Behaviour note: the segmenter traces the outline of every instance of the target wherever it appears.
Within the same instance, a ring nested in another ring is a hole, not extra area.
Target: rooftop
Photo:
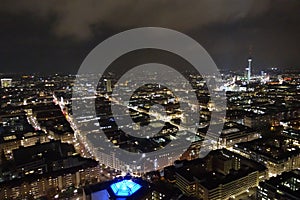
[[[110,185],[111,188],[116,196],[120,196],[125,197],[130,196],[136,192],[141,188],[141,185],[132,181],[133,180],[123,180],[118,182],[117,182]]]
[[[266,169],[265,167],[260,164],[256,162],[243,157],[239,155],[229,151],[225,149],[216,150],[209,153],[205,158],[192,160],[192,161],[185,162],[183,166],[176,169],[176,173],[180,175],[186,179],[191,182],[197,181],[206,188],[211,189],[218,187],[221,184],[226,184],[232,181],[243,177],[256,171],[262,171]],[[233,164],[228,170],[228,174],[220,172],[217,168],[223,169],[219,162],[213,161],[215,159],[221,160],[223,162],[232,161],[233,163],[235,159],[239,160],[241,166],[235,170]]]
[[[275,135],[270,138],[262,138],[251,141],[250,142],[240,143],[234,147],[243,151],[252,152],[263,156],[274,162],[279,162],[284,161],[290,157],[299,155],[300,151],[297,140],[287,137],[283,135]]]
[[[146,195],[151,191],[152,191],[150,186],[148,182],[145,181],[140,178],[131,177],[130,175],[126,175],[125,177],[120,177],[113,180],[99,183],[92,185],[86,186],[84,189],[84,194],[91,197],[91,200],[95,200],[100,198],[102,200],[118,199],[131,200],[136,199],[140,199]]]
[[[300,171],[298,170],[293,170],[295,171],[285,172],[279,176],[275,177],[273,177],[265,182],[260,183],[260,186],[266,188],[267,190],[271,190],[276,192],[279,196],[283,197],[286,199],[300,199]]]

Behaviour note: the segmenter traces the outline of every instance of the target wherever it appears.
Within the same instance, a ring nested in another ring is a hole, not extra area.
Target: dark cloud
[[[244,1],[236,0],[229,0],[225,1],[221,0],[191,0],[187,1],[177,0],[168,1],[164,0],[128,0],[124,1],[114,0],[90,0],[86,1],[82,0],[63,0],[44,1],[32,0],[20,1],[8,0],[1,5],[2,10],[12,13],[30,13],[42,18],[46,18],[52,15],[57,16],[57,20],[53,28],[53,32],[59,36],[74,36],[78,39],[86,39],[91,37],[93,33],[93,27],[102,24],[108,24],[115,28],[143,26],[159,26],[173,28],[185,31],[214,23],[228,23],[250,17],[255,17],[265,12],[270,6],[270,0],[259,0],[261,1],[249,0]]]
[[[300,1],[296,0],[189,0],[89,0],[51,0],[47,1],[31,0],[22,1],[10,0],[1,0],[0,11],[0,72],[66,72],[75,73],[83,60],[91,49],[108,37],[126,29],[145,26],[154,26],[170,28],[180,31],[196,39],[211,55],[219,67],[228,67],[234,69],[243,69],[247,63],[248,49],[251,44],[256,69],[273,66],[300,66],[300,11]]]

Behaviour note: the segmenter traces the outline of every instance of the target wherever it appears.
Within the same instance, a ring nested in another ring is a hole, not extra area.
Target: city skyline
[[[212,112],[222,109],[222,105],[209,100],[211,96],[205,85],[209,84],[197,74],[188,74],[188,80],[195,90],[187,89],[177,77],[168,83],[176,94],[159,84],[148,84],[136,90],[131,87],[136,84],[131,78],[116,82],[116,78],[112,74],[104,79],[95,92],[89,81],[97,78],[97,74],[77,75],[28,76],[22,75],[1,79],[0,145],[0,199],[47,199],[100,200],[117,199],[121,197],[128,199],[167,199],[178,198],[194,200],[198,199],[213,200],[236,198],[246,200],[253,199],[280,198],[299,199],[300,133],[299,113],[300,75],[289,71],[275,72],[269,75],[265,74],[251,76],[249,82],[247,74],[239,76],[230,73],[224,75],[224,84],[213,89],[215,92],[226,91],[226,117],[215,121],[211,119]],[[158,155],[160,159],[145,157],[147,162],[141,163],[131,159],[123,160],[116,148],[141,155],[151,152]],[[172,140],[172,144],[178,151],[183,144],[175,142],[182,135],[192,143],[180,156],[168,151],[158,152]],[[87,95],[72,96],[72,87],[75,77],[83,81],[77,90],[80,95],[88,91]],[[198,119],[182,114],[185,107],[192,110],[200,107]],[[117,86],[127,93],[132,94],[128,102],[122,94],[111,96]],[[195,93],[198,100],[189,102],[186,96],[191,93]],[[94,100],[97,112],[95,117],[89,110]],[[101,143],[103,135],[110,148],[106,149]],[[155,104],[165,107],[165,111],[153,108]],[[193,131],[188,124],[197,123],[197,129]],[[128,188],[140,185],[139,189],[133,192]],[[138,76],[139,80],[145,80],[149,74]],[[200,156],[202,149],[209,153],[205,157]],[[222,132],[215,132],[221,124]],[[132,121],[124,120],[128,114]],[[207,137],[211,143],[204,142]],[[122,190],[116,190],[118,184]],[[150,137],[143,138],[144,133]],[[121,124],[115,122],[121,119]],[[188,133],[194,133],[191,138]],[[275,190],[273,186],[281,188]],[[112,111],[113,107],[118,114]],[[82,113],[77,110],[87,111]]]
[[[0,108],[0,200],[175,200],[243,200],[300,199],[300,66],[300,0],[203,0],[175,1],[161,0],[146,1],[78,0],[28,1],[0,0]]]

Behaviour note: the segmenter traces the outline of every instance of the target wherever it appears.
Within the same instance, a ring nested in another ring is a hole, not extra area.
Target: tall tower
[[[251,77],[251,68],[252,58],[250,58],[252,57],[248,58],[248,68],[246,68],[247,72],[247,82],[250,83]]]
[[[106,87],[106,92],[112,92],[112,86],[111,81],[112,80],[108,79],[103,80],[105,81]]]
[[[247,76],[247,82],[249,85],[251,78],[252,63],[252,45],[250,45],[249,48],[249,54],[248,63],[248,67],[246,68]]]

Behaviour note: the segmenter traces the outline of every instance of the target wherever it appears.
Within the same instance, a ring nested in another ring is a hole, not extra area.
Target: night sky
[[[209,53],[219,67],[233,70],[246,68],[250,45],[252,50],[253,64],[256,69],[263,69],[269,67],[291,67],[295,68],[300,66],[300,0],[292,0],[186,0],[81,0],[52,0],[47,1],[33,0],[20,1],[10,0],[0,0],[0,73],[76,73],[85,56],[97,45],[109,36],[128,29],[146,26],[155,26],[169,28],[183,32],[198,41]]]

